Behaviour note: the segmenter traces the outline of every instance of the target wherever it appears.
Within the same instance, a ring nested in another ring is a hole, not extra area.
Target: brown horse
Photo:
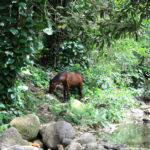
[[[75,72],[64,71],[66,72],[62,72],[57,75],[51,80],[50,79],[49,93],[52,93],[58,83],[62,83],[64,88],[64,102],[66,99],[66,91],[67,93],[67,101],[69,101],[69,90],[71,86],[73,87],[77,87],[79,91],[80,99],[82,98],[82,87],[83,75],[82,77],[81,73]]]

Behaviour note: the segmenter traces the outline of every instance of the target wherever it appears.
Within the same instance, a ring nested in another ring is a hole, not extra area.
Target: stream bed
[[[131,123],[129,124],[123,124],[116,130],[112,133],[110,134],[106,134],[103,136],[102,137],[103,139],[108,141],[109,143],[114,144],[125,144],[126,146],[138,148],[145,148],[150,149],[150,124],[146,124],[142,123],[138,124]]]
[[[127,112],[126,113],[126,118],[117,128],[117,129],[112,132],[108,132],[102,135],[101,138],[104,140],[109,141],[107,142],[111,144],[115,144],[119,145],[122,144],[127,146],[128,147],[137,148],[141,148],[150,149],[150,105],[143,105],[139,108],[133,108],[131,111]],[[149,119],[149,123],[145,123],[143,120],[144,118]],[[148,112],[148,114],[144,113],[147,112]]]

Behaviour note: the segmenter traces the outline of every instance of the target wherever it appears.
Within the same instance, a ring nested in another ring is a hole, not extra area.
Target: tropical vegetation
[[[0,69],[0,130],[6,128],[9,121],[16,116],[21,116],[27,113],[36,112],[37,104],[48,103],[50,111],[55,115],[76,124],[84,123],[95,127],[102,126],[106,126],[108,122],[118,122],[123,116],[123,112],[130,107],[137,107],[138,103],[135,99],[142,93],[146,99],[150,99],[150,42],[149,38],[150,34],[149,26],[150,8],[150,2],[142,0],[138,1],[128,0],[80,0],[76,1],[70,0],[17,0],[0,0],[0,7]],[[46,93],[48,89],[51,77],[64,70],[76,71],[81,72],[84,76],[82,105],[80,110],[72,109],[74,99],[79,99],[73,89],[70,103],[65,104],[61,103],[62,92],[56,92],[54,97],[49,97]]]

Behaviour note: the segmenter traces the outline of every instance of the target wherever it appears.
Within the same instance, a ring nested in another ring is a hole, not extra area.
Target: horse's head
[[[56,86],[56,83],[51,80],[50,82],[49,91],[50,94],[53,93],[54,90]]]

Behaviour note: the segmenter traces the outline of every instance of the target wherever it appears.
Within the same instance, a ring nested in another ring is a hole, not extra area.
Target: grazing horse
[[[77,87],[79,91],[80,99],[82,98],[82,87],[83,75],[82,77],[81,73],[75,72],[64,71],[66,72],[62,72],[57,75],[52,79],[50,80],[49,93],[52,93],[58,83],[62,83],[64,88],[64,101],[66,101],[66,91],[67,93],[67,101],[69,101],[69,91],[70,87]]]

